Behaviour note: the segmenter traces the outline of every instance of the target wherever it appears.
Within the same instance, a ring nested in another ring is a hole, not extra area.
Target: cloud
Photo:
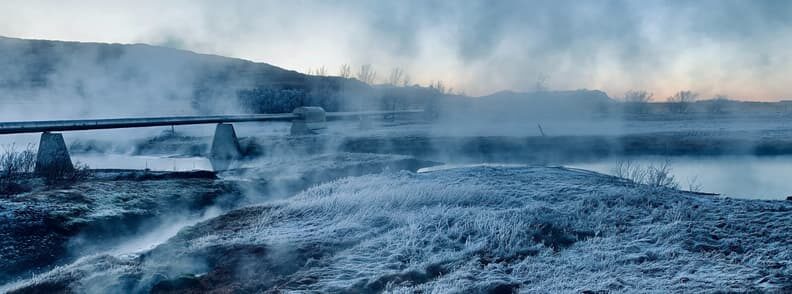
[[[538,76],[547,75],[549,87],[559,89],[600,88],[616,96],[629,89],[649,89],[661,97],[683,88],[701,91],[704,96],[722,93],[746,99],[772,99],[792,96],[785,84],[787,69],[792,63],[792,54],[788,49],[792,42],[792,3],[784,1],[624,1],[413,1],[146,1],[131,3],[96,1],[71,2],[68,6],[52,1],[11,1],[0,5],[0,34],[20,37],[115,42],[146,42],[261,61],[297,70],[326,66],[332,74],[340,64],[373,64],[378,72],[387,72],[393,67],[404,67],[415,82],[425,83],[438,79],[475,95],[504,89],[531,90]]]

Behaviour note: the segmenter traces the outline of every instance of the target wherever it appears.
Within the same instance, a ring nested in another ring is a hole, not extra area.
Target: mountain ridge
[[[26,119],[81,118],[99,115],[167,115],[289,112],[298,106],[320,106],[329,111],[345,111],[365,109],[444,108],[454,111],[472,104],[480,104],[468,96],[451,94],[435,87],[376,85],[369,85],[353,78],[308,75],[266,63],[187,50],[140,43],[134,44],[40,40],[0,37],[0,101],[7,103],[29,103],[28,108],[0,114],[13,119]],[[521,92],[503,91],[480,97],[486,100],[497,99],[498,103],[489,102],[480,109],[495,112],[514,109],[509,104],[514,103],[521,108],[559,108],[565,111],[571,109],[568,105],[589,105],[612,102],[606,93],[599,91],[570,91]],[[34,114],[31,117],[21,117],[20,113]]]

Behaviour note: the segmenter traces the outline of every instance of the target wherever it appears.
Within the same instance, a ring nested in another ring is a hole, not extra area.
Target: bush
[[[23,192],[29,190],[23,182],[29,178],[35,166],[36,154],[30,144],[23,151],[17,151],[14,144],[4,148],[0,155],[0,194],[8,195]]]
[[[675,113],[686,113],[690,105],[696,101],[698,94],[694,92],[690,91],[679,91],[674,95],[667,98],[668,106],[670,112]]]
[[[648,112],[649,108],[649,104],[653,96],[653,94],[646,91],[631,90],[626,92],[623,100],[625,104],[628,111],[632,113],[644,114]]]
[[[649,186],[653,188],[662,188],[677,189],[679,188],[679,184],[671,173],[670,161],[666,160],[661,164],[657,165],[653,164],[646,166],[639,165],[629,161],[619,161],[613,171],[614,176],[625,179],[637,184],[641,184]]]
[[[36,160],[36,153],[32,145],[28,145],[24,150],[18,151],[14,144],[4,147],[0,154],[0,195],[10,195],[30,191],[31,180],[37,176],[34,175]],[[45,174],[40,175],[43,179],[45,184],[49,185],[64,184],[70,184],[87,179],[91,174],[90,168],[87,164],[76,162],[71,170],[65,167],[48,169]]]
[[[90,167],[86,164],[79,162],[75,162],[72,170],[64,168],[60,169],[49,169],[47,173],[43,175],[46,185],[71,184],[87,179],[91,175]]]
[[[711,100],[708,109],[709,113],[716,114],[722,114],[726,113],[726,109],[730,101],[728,97],[723,95],[718,95]]]

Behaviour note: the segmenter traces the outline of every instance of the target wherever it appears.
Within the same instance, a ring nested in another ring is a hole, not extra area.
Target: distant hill
[[[597,90],[575,90],[571,91],[547,91],[525,92],[502,91],[490,95],[465,99],[443,99],[445,105],[440,108],[446,112],[445,116],[468,120],[472,116],[488,120],[506,120],[513,121],[528,118],[584,118],[608,112],[619,104],[605,93]]]
[[[523,108],[522,111],[543,113],[549,111],[577,112],[582,111],[590,112],[602,106],[616,102],[612,99],[604,92],[597,90],[583,90],[565,91],[541,91],[521,93],[522,92],[502,91],[486,96],[480,97],[481,107],[497,104],[510,105],[517,108]]]
[[[29,110],[30,114],[47,112],[58,116],[176,114],[238,112],[243,111],[266,112],[284,112],[302,105],[320,105],[332,111],[351,107],[351,97],[365,97],[377,94],[371,87],[354,79],[312,76],[262,63],[141,44],[128,45],[16,39],[0,37],[0,102],[17,109]]]
[[[357,80],[338,77],[308,75],[263,63],[142,44],[110,44],[21,39],[0,37],[0,102],[4,106],[0,111],[5,120],[47,119],[131,115],[167,115],[237,113],[243,112],[264,113],[289,112],[299,106],[320,106],[329,111],[376,109],[426,108],[438,114],[491,117],[509,117],[513,115],[546,115],[559,112],[570,113],[591,112],[592,107],[613,101],[603,92],[586,90],[522,93],[505,91],[477,98],[445,94],[436,88],[418,86],[398,87],[383,85],[371,86]]]

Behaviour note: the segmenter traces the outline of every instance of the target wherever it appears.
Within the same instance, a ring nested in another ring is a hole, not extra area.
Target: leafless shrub
[[[618,161],[612,171],[613,175],[619,178],[625,179],[637,183],[642,183],[646,176],[646,169],[640,166],[629,160],[625,161]]]
[[[654,188],[666,188],[675,189],[679,188],[679,185],[671,172],[672,172],[670,161],[667,160],[662,163],[657,165],[653,164],[646,166],[636,164],[630,161],[619,161],[613,171],[614,176],[625,179],[637,184],[642,184]]]
[[[5,148],[0,155],[0,194],[13,194],[25,191],[26,189],[22,183],[24,179],[29,178],[34,169],[36,154],[33,150],[32,145],[28,145],[23,151],[17,151],[13,144]]]
[[[667,98],[667,101],[669,105],[669,110],[674,113],[686,113],[692,103],[696,101],[698,94],[694,92],[690,91],[680,91],[672,96]]]
[[[687,190],[693,192],[701,192],[702,190],[702,186],[698,180],[698,177],[693,177],[688,181],[688,185]]]
[[[677,189],[679,186],[674,177],[671,173],[672,171],[669,161],[665,161],[659,165],[651,165],[646,169],[648,169],[647,178],[645,183],[652,187],[657,187]]]
[[[71,184],[85,180],[91,175],[90,167],[86,164],[76,161],[71,169],[64,166],[47,169],[43,177],[47,185],[54,185]]]

